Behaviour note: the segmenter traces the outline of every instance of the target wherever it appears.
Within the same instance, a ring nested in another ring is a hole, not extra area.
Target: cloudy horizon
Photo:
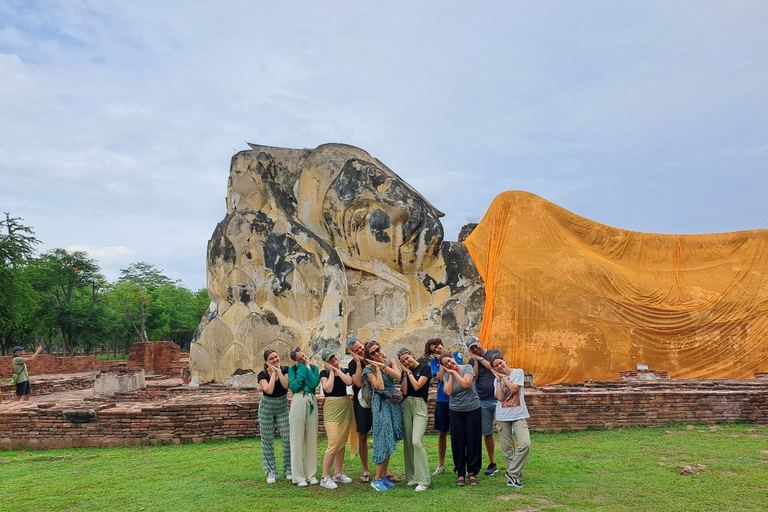
[[[193,290],[205,287],[206,243],[224,214],[230,157],[254,144],[305,149],[334,141],[361,147],[393,170],[443,213],[446,239],[455,241],[462,224],[480,219],[495,196],[506,190],[527,190],[590,220],[623,229],[660,233],[709,233],[768,228],[768,51],[768,3],[757,1],[506,2],[200,1],[0,1],[0,207],[34,230],[43,251],[58,248],[87,251],[111,282],[130,264],[144,260]]]

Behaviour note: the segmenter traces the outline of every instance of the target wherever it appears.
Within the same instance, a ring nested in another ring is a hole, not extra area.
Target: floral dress
[[[373,455],[372,460],[375,465],[384,462],[395,452],[397,443],[403,439],[403,403],[393,404],[382,395],[394,393],[396,389],[394,378],[381,371],[385,390],[374,390],[372,406],[373,420]],[[370,364],[363,370],[362,375],[367,379],[366,375],[374,372]],[[390,366],[389,360],[386,365]]]

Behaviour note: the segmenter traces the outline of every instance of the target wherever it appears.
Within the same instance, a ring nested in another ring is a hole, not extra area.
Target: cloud
[[[495,195],[506,189],[529,190],[589,218],[622,228],[661,232],[708,232],[768,227],[766,132],[768,125],[768,4],[757,2],[546,2],[442,2],[440,10],[420,2],[202,2],[193,9],[181,1],[69,2],[2,2],[0,13],[0,206],[32,226],[45,247],[89,247],[111,276],[134,261],[147,261],[194,289],[204,287],[206,241],[224,214],[229,161],[233,154],[247,148],[245,142],[308,149],[327,142],[342,142],[362,147],[393,169],[443,212],[446,237],[453,240],[466,220],[480,218]],[[123,247],[124,253],[100,250]]]

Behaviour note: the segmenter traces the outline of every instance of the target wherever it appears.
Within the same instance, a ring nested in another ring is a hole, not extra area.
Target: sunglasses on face
[[[380,351],[380,350],[381,349],[377,348],[369,352],[373,356],[377,355]]]

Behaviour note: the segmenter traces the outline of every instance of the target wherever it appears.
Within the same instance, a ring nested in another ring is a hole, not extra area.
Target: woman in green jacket
[[[315,394],[320,381],[318,366],[310,364],[308,357],[299,347],[290,353],[291,359],[297,363],[289,369],[289,386],[293,393],[289,414],[292,481],[300,487],[317,484],[318,454],[317,446],[318,426],[318,409]]]

